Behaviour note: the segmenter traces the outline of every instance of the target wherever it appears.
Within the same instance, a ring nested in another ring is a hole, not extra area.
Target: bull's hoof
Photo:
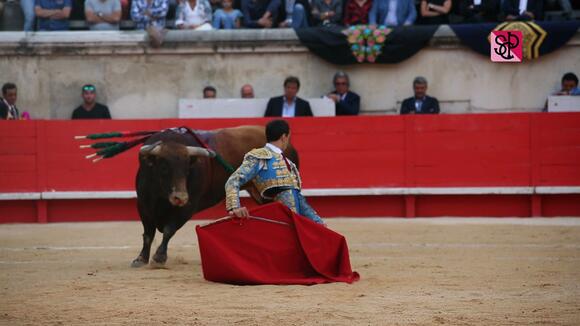
[[[137,257],[136,259],[132,261],[131,266],[133,268],[138,268],[148,264],[148,261],[146,260],[142,257]]]
[[[163,265],[164,265],[167,260],[167,254],[162,254],[156,253],[153,258],[153,261],[158,264]]]

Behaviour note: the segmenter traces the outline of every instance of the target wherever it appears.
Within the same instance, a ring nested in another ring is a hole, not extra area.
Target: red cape
[[[225,218],[204,226],[196,226],[204,277],[210,281],[234,284],[301,284],[306,285],[333,282],[344,282],[351,283],[359,279],[358,273],[352,271],[350,263],[347,243],[343,236],[304,217],[296,214],[280,203],[273,203],[254,209],[250,212],[251,218]]]

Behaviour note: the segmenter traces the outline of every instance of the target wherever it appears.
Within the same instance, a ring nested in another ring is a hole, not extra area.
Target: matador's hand
[[[249,212],[247,208],[245,207],[241,207],[230,210],[228,214],[233,215],[237,217],[247,217],[249,216]]]

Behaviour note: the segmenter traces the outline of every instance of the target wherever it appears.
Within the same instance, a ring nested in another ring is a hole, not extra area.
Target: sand
[[[179,231],[170,244],[168,262],[164,268],[146,267],[136,270],[128,267],[140,250],[142,228],[139,222],[77,223],[35,225],[29,224],[0,225],[0,324],[5,325],[293,325],[580,325],[580,219],[461,219],[457,218],[421,219],[329,219],[329,227],[345,235],[349,243],[352,267],[361,274],[361,281],[351,285],[337,283],[312,286],[237,286],[207,282],[203,278],[194,227],[199,221],[189,223]],[[157,233],[156,246],[160,238]]]

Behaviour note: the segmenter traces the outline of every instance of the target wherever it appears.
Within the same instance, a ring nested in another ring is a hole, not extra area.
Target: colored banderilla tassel
[[[136,132],[111,132],[105,133],[91,134],[84,136],[76,136],[73,138],[78,139],[93,139],[91,140],[99,139],[114,138],[131,137],[136,136],[151,135],[158,132],[159,131],[138,131]]]
[[[120,142],[101,142],[99,143],[95,143],[87,145],[80,145],[80,148],[91,148],[95,149],[100,148],[104,148],[108,147],[113,146],[119,143]]]

